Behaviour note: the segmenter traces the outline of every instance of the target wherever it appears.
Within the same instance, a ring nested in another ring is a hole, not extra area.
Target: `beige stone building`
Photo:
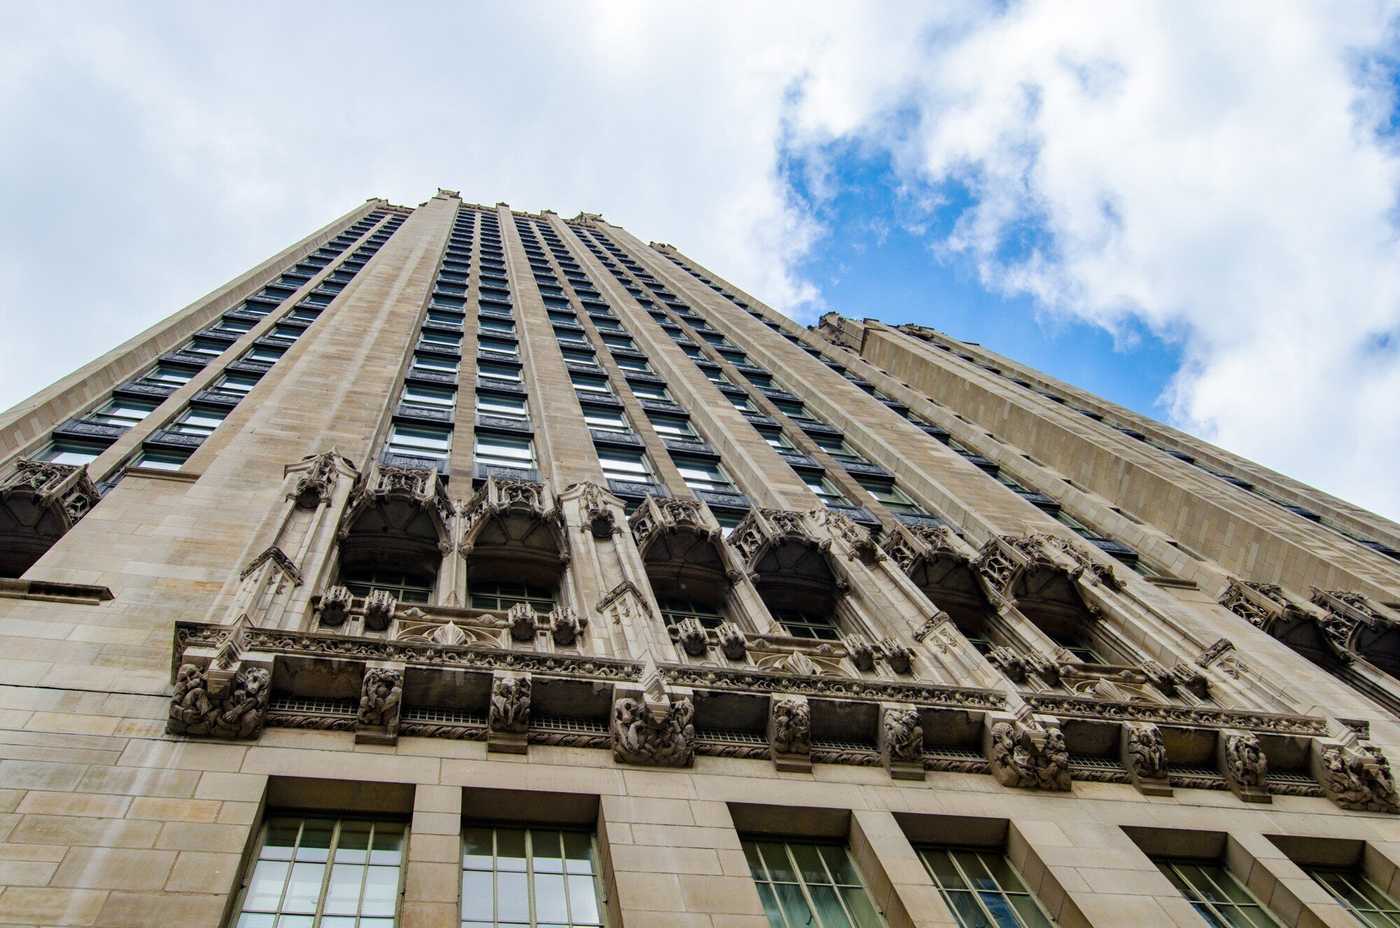
[[[0,416],[0,878],[0,925],[272,928],[978,926],[1400,925],[1400,801],[1386,756],[1400,752],[1400,526],[939,331],[830,316],[806,330],[666,244],[648,244],[602,219],[477,206],[446,190],[412,210],[373,199]]]

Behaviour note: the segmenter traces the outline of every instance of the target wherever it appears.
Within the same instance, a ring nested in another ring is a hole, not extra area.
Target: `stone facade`
[[[831,317],[806,330],[666,244],[648,245],[599,217],[520,213],[442,192],[411,210],[372,200],[0,418],[0,535],[24,550],[0,598],[0,925],[230,925],[269,810],[398,817],[410,827],[397,915],[410,928],[458,925],[463,820],[586,826],[594,832],[607,925],[733,928],[768,924],[739,836],[806,838],[845,843],[889,926],[958,925],[914,847],[968,845],[1006,854],[1049,915],[1065,926],[1201,924],[1154,857],[1222,862],[1285,926],[1348,925],[1352,918],[1301,868],[1352,865],[1393,896],[1400,888],[1400,806],[1388,759],[1400,751],[1400,526],[934,330]],[[103,405],[160,357],[198,372],[156,400],[137,423],[101,434]],[[298,317],[302,325],[241,399],[219,384]],[[202,332],[248,317],[214,360],[168,358]],[[186,410],[224,403],[225,416],[203,435],[180,427]],[[86,439],[96,453],[80,463],[41,460]],[[266,294],[288,262],[307,268],[304,283]],[[407,441],[451,427],[448,451]],[[153,454],[189,438],[174,469]],[[502,462],[511,441],[529,441],[529,458]]]

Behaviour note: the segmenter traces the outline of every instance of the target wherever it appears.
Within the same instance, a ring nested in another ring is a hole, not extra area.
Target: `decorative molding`
[[[1257,735],[1246,731],[1224,731],[1219,734],[1217,745],[1219,767],[1228,787],[1243,801],[1266,803],[1272,801],[1267,791],[1268,777],[1268,760]]]
[[[271,674],[266,667],[252,666],[239,669],[234,674],[230,685],[219,686],[208,670],[193,663],[184,663],[179,667],[168,715],[167,732],[171,734],[236,739],[254,738],[261,732],[270,698]]]
[[[1024,788],[1036,788],[1053,791],[1066,791],[1070,789],[1071,779],[1069,755],[1065,740],[1057,721],[1036,719],[1027,712],[1016,718],[994,721],[989,728],[987,754],[993,775],[1002,785]]]
[[[371,663],[366,665],[363,677],[356,719],[356,743],[392,745],[398,742],[404,683],[404,670],[402,665],[394,664]]]

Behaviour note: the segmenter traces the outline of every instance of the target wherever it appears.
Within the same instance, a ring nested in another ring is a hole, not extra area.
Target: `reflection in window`
[[[1010,862],[999,852],[942,848],[921,848],[919,855],[948,907],[963,928],[1048,928],[1052,923]]]
[[[390,928],[396,924],[405,831],[402,823],[324,818],[275,817],[264,826],[258,853],[244,879],[234,928]]]
[[[397,571],[372,569],[355,571],[343,575],[340,582],[358,597],[367,597],[372,590],[381,590],[389,593],[401,602],[415,602],[426,603],[430,601],[433,588],[433,577]]]
[[[840,641],[842,636],[834,618],[829,615],[812,613],[794,609],[777,608],[772,610],[773,617],[778,620],[787,634],[793,637],[832,641]]]
[[[549,612],[555,607],[555,590],[521,582],[499,581],[479,581],[471,584],[471,607],[477,609],[506,610],[519,603],[527,603],[538,612]]]
[[[1223,928],[1239,925],[1255,926],[1259,928],[1278,928],[1278,924],[1257,900],[1225,867],[1213,862],[1156,860],[1157,866],[1190,903],[1206,924]]]
[[[870,901],[859,873],[845,848],[839,845],[789,841],[744,839],[742,845],[771,928],[881,928],[885,923]]]
[[[1350,911],[1365,925],[1380,925],[1391,926],[1400,925],[1400,903],[1382,891],[1358,870],[1311,867],[1305,867],[1306,872],[1342,905]]]
[[[461,928],[527,928],[587,928],[604,925],[597,882],[593,836],[587,832],[532,828],[480,827],[468,826],[463,830],[461,916]]]

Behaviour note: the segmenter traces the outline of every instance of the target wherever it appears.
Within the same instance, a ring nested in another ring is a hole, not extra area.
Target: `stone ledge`
[[[109,587],[95,585],[77,584],[58,581],[14,579],[0,579],[0,598],[19,599],[87,605],[97,605],[115,598]]]

